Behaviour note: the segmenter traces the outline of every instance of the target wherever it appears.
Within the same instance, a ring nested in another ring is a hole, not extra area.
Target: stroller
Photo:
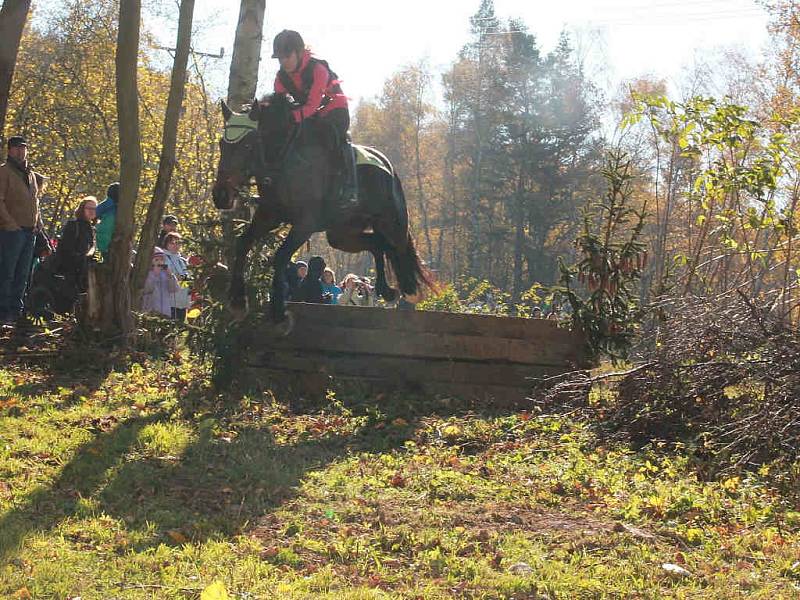
[[[29,286],[25,304],[26,313],[31,317],[36,318],[52,319],[55,314],[65,315],[73,312],[77,301],[85,289],[85,285],[81,285],[85,275],[80,270],[64,268],[63,262],[57,252],[52,252],[52,244],[47,235],[37,236],[35,251],[35,255],[40,257],[39,264],[34,267]]]

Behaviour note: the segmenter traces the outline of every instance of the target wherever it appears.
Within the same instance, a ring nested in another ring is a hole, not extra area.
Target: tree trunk
[[[162,146],[158,172],[154,190],[140,237],[131,281],[132,285],[132,301],[135,308],[141,305],[141,295],[151,262],[151,257],[169,193],[172,176],[176,162],[176,154],[177,133],[184,96],[188,58],[190,53],[192,24],[195,0],[181,0],[175,55],[172,71],[170,88],[162,136]]]
[[[256,92],[263,31],[265,7],[265,0],[241,0],[239,18],[237,27],[230,71],[227,97],[228,105],[238,112],[242,106],[255,98]]]
[[[4,130],[10,91],[20,42],[31,4],[31,0],[5,0],[0,11],[0,135]]]
[[[103,333],[119,333],[123,345],[128,344],[133,328],[130,287],[130,264],[134,224],[134,211],[140,182],[141,164],[140,131],[139,127],[137,73],[141,10],[141,0],[121,0],[116,55],[116,97],[118,116],[120,167],[120,192],[116,215],[116,224],[110,248],[110,277],[111,293],[104,293],[102,299],[112,302],[111,310],[100,310],[101,314],[107,315],[105,322],[99,324]]]
[[[239,18],[236,32],[228,84],[227,103],[232,109],[239,111],[243,105],[250,103],[255,98],[258,80],[258,73],[263,33],[265,6],[265,0],[241,0]],[[221,217],[224,241],[224,251],[227,264],[232,264],[235,253],[235,219],[249,220],[249,209],[241,205],[232,210],[224,211]]]
[[[512,298],[515,303],[519,303],[523,291],[523,257],[525,237],[524,224],[524,213],[523,194],[524,190],[523,183],[523,176],[521,172],[518,174],[516,191],[514,201],[514,211],[515,231],[513,257],[513,291]]]

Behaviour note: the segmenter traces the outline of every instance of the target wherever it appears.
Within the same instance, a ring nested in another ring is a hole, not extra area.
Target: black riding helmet
[[[281,58],[290,55],[293,51],[302,54],[305,49],[305,44],[302,37],[298,32],[291,30],[283,30],[274,38],[273,45],[273,53],[272,58]]]

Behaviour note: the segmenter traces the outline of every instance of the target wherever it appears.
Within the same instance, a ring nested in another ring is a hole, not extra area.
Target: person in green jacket
[[[109,247],[112,239],[115,226],[116,213],[119,196],[119,182],[114,182],[107,187],[106,199],[97,205],[97,209],[96,216],[99,222],[96,226],[96,247],[102,254],[104,258],[108,256]]]

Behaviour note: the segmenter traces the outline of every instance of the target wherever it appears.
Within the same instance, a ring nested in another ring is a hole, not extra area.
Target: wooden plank
[[[533,319],[425,311],[408,311],[380,308],[349,307],[332,305],[319,305],[300,303],[289,303],[289,309],[293,311],[298,323],[307,323],[316,329],[320,326],[329,325],[367,329],[432,333],[445,333],[523,339],[565,337],[576,339],[576,334],[566,327],[559,327],[558,321],[542,319]]]
[[[479,385],[460,383],[450,383],[430,381],[412,383],[392,381],[384,379],[355,376],[337,376],[330,383],[330,387],[337,389],[356,383],[362,391],[365,388],[375,393],[386,391],[406,391],[412,394],[435,395],[442,397],[455,397],[491,405],[495,407],[530,405],[529,394],[530,388],[498,385]],[[318,387],[318,380],[314,380],[315,386],[307,386],[299,374],[282,370],[259,367],[245,367],[242,373],[252,381],[256,381],[273,389],[279,387],[279,393],[285,391],[309,399],[324,400],[325,390]]]
[[[432,358],[479,361],[483,360],[534,365],[567,367],[580,364],[580,352],[571,338],[551,339],[544,338],[530,339],[510,339],[464,335],[392,331],[376,329],[354,329],[330,325],[313,328],[308,324],[302,325],[296,324],[293,332],[285,338],[273,338],[265,341],[264,349],[308,350],[313,351],[323,349],[327,351],[355,354],[371,354],[417,358]]]
[[[331,375],[335,377],[359,377],[371,379],[382,379],[400,384],[411,384],[418,382],[460,383],[474,385],[492,385],[528,388],[534,386],[530,378],[558,374],[565,369],[558,367],[466,362],[383,356],[313,352],[264,351],[245,360],[248,366],[261,367],[288,372]]]

